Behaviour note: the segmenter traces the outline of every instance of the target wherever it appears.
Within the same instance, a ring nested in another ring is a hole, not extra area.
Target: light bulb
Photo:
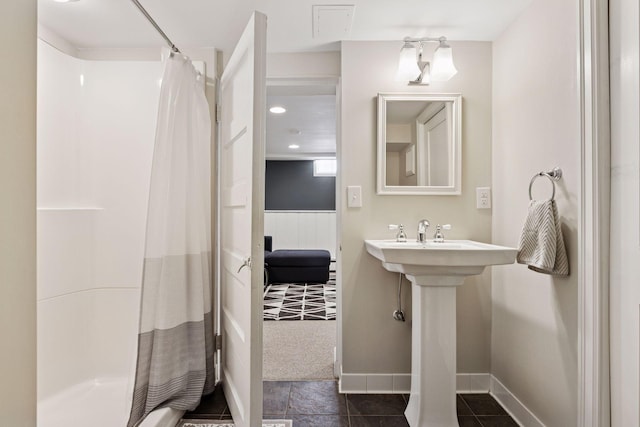
[[[269,109],[269,110],[271,113],[278,114],[282,114],[286,112],[286,110],[284,107],[280,106],[274,106]]]
[[[448,81],[458,72],[454,65],[452,55],[452,51],[451,47],[443,42],[442,41],[434,53],[431,69],[431,81]]]
[[[406,42],[401,49],[396,76],[396,80],[404,82],[416,80],[421,72],[417,62],[417,58],[416,47],[408,42]]]

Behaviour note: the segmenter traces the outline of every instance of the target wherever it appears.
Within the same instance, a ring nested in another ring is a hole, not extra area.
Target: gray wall
[[[451,223],[454,229],[445,234],[452,239],[470,239],[486,242],[491,241],[491,211],[475,209],[475,187],[491,185],[491,44],[484,42],[451,42],[458,74],[448,82],[435,83],[429,86],[411,86],[394,80],[400,46],[399,42],[349,42],[342,42],[342,98],[340,171],[341,175],[340,196],[346,202],[346,186],[362,185],[363,208],[342,208],[342,259],[343,373],[410,373],[411,313],[407,308],[408,321],[404,323],[392,320],[392,313],[396,307],[396,293],[397,275],[385,271],[378,260],[367,254],[363,240],[393,238],[387,227],[389,223],[403,223],[410,238],[415,238],[417,222],[423,217],[435,224]],[[376,97],[378,92],[414,92],[461,93],[463,97],[462,108],[462,196],[376,196]],[[457,341],[458,347],[458,372],[486,373],[490,372],[490,332],[491,326],[490,285],[490,270],[482,275],[471,277],[458,289]],[[411,299],[408,290],[404,295],[403,307],[409,307]]]
[[[2,348],[0,355],[0,424],[4,426],[33,427],[36,423],[36,182],[36,0],[5,0],[2,5],[0,17],[0,39],[10,42],[10,47],[4,49],[2,65],[0,69],[0,131],[0,248],[0,341]]]
[[[314,165],[312,160],[285,161],[270,160],[266,162],[265,183],[265,210],[335,210],[335,177],[314,177],[313,172]]]
[[[527,211],[529,181],[535,173],[560,165],[565,175],[557,185],[556,198],[572,272],[569,278],[557,278],[537,273],[517,264],[494,269],[492,299],[493,312],[491,365],[493,375],[547,426],[576,426],[578,387],[577,373],[578,247],[578,228],[580,184],[580,146],[578,74],[578,1],[535,0],[507,30],[495,41],[493,55],[493,174],[494,204],[493,235],[495,244],[517,245]],[[550,190],[548,182],[537,182],[533,198],[548,198]]]

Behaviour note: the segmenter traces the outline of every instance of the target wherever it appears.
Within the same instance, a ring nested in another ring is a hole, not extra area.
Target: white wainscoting
[[[264,224],[265,235],[273,236],[273,250],[282,249],[324,249],[330,252],[333,260],[336,256],[336,211],[265,211]]]

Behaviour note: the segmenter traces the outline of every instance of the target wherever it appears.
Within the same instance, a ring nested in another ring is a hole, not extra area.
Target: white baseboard
[[[410,393],[411,378],[411,374],[371,374],[363,373],[353,374],[341,372],[339,383],[339,389],[341,393],[357,393],[406,394]],[[458,393],[485,393],[489,392],[490,382],[490,374],[484,373],[465,373],[456,375],[457,387]]]
[[[496,378],[491,374],[490,389],[490,393],[502,406],[521,427],[546,427],[521,401]]]
[[[490,389],[491,375],[487,373],[458,373],[456,376],[456,388],[457,392],[462,394],[469,393],[488,393]]]
[[[342,371],[339,381],[339,389],[340,393],[365,393],[396,394],[405,394],[410,392],[410,384],[411,374],[346,374]]]
[[[496,378],[488,373],[461,373],[456,375],[457,392],[462,394],[475,393],[490,393],[521,427],[546,427],[543,423],[510,391]],[[411,374],[390,374],[344,373],[340,367],[339,393],[386,394],[410,394]]]

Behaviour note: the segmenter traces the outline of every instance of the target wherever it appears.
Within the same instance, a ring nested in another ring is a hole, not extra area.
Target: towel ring
[[[530,182],[529,189],[529,199],[533,201],[532,192],[532,187],[535,180],[539,177],[545,176],[551,181],[552,185],[552,194],[550,200],[554,200],[556,188],[555,185],[555,181],[559,181],[562,176],[562,170],[557,167],[552,170],[546,172],[542,171],[538,173],[533,176]]]

